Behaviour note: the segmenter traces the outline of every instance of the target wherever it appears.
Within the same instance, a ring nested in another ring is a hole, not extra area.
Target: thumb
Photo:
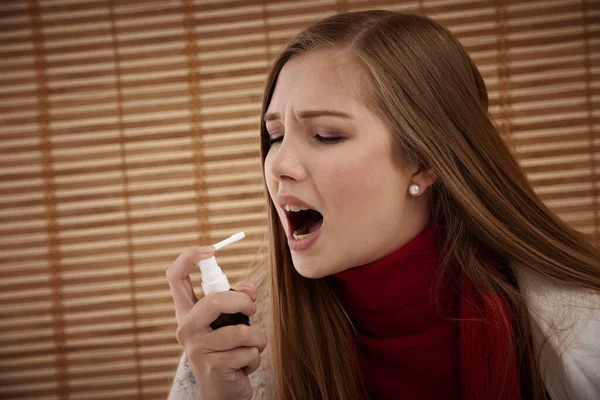
[[[256,302],[256,289],[255,285],[251,282],[247,281],[240,281],[235,285],[234,290],[242,292],[246,294],[250,297],[252,301]]]

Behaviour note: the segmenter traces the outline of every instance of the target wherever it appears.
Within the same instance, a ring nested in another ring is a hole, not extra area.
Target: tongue
[[[309,212],[307,218],[303,221],[301,226],[293,232],[297,235],[306,235],[314,232],[319,229],[323,222],[323,218],[321,214],[317,212]]]

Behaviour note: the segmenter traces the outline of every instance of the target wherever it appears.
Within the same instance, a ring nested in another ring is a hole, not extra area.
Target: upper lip
[[[306,208],[311,209],[316,211],[315,207],[301,200],[294,196],[290,195],[279,195],[275,198],[277,203],[283,210],[285,206],[285,205],[289,205]]]

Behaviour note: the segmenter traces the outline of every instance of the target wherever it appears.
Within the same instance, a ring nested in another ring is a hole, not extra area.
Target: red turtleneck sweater
[[[360,369],[372,399],[420,399],[519,399],[513,350],[507,332],[488,322],[498,319],[498,312],[489,303],[481,307],[477,306],[470,281],[465,282],[457,271],[445,277],[443,285],[437,287],[440,261],[438,248],[434,239],[434,229],[430,224],[408,243],[394,252],[375,262],[330,276],[330,282],[358,332]],[[479,322],[456,322],[449,318],[474,319],[479,318]],[[440,307],[435,305],[436,295]]]
[[[359,352],[362,374],[373,399],[460,399],[459,327],[457,322],[452,322],[441,316],[433,301],[431,294],[439,263],[438,251],[432,251],[433,241],[433,230],[429,225],[411,241],[398,250],[379,260],[361,267],[348,269],[333,276],[332,283],[342,304],[351,317],[359,335]],[[458,317],[458,304],[451,297],[458,298],[458,290],[454,297],[449,289],[444,304],[449,317]]]

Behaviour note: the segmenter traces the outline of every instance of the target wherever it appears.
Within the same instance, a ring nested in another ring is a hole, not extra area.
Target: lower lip
[[[288,242],[289,246],[292,251],[303,251],[307,250],[315,244],[318,238],[323,227],[323,223],[316,232],[314,232],[311,236],[298,240],[293,237],[293,233],[288,234]]]

